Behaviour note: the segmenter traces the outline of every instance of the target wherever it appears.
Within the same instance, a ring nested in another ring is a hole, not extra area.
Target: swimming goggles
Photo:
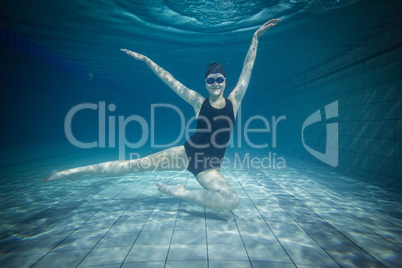
[[[207,84],[211,84],[215,83],[215,80],[218,84],[222,84],[225,80],[225,78],[223,77],[219,77],[215,79],[213,78],[207,78],[206,81]]]

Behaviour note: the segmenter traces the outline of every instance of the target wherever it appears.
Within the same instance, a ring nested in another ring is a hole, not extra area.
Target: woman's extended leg
[[[176,146],[147,156],[139,159],[107,162],[81,167],[66,170],[52,173],[51,175],[44,179],[45,182],[57,180],[65,178],[73,179],[77,179],[83,175],[92,174],[109,175],[107,176],[124,175],[130,173],[150,171],[171,170],[182,170],[186,169],[188,162],[187,156],[185,152],[184,146]]]
[[[157,183],[157,186],[160,192],[204,206],[212,208],[231,210],[235,209],[238,205],[239,199],[236,193],[227,181],[223,177],[218,170],[214,169],[206,170],[200,173],[196,177],[197,180],[206,190],[186,190],[183,185],[179,184],[175,186],[170,186],[161,183]]]

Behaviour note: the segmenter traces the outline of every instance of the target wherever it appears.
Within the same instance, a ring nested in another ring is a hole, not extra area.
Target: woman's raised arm
[[[170,73],[159,66],[154,62],[147,57],[141,54],[125,49],[120,50],[135,58],[134,59],[145,62],[150,69],[166,84],[176,93],[183,99],[191,105],[192,105],[196,111],[199,105],[203,102],[204,98],[198,93],[188,88],[174,78]]]
[[[248,52],[244,61],[243,68],[237,84],[233,91],[230,93],[229,98],[232,102],[234,106],[235,112],[236,113],[239,106],[247,90],[255,60],[256,56],[259,38],[266,30],[274,26],[282,20],[276,19],[272,19],[260,27],[254,34]]]

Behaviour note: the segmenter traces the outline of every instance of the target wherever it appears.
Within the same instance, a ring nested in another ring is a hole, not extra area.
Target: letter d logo
[[[327,164],[334,167],[338,166],[338,123],[328,123],[326,126],[326,148],[325,153],[317,152],[319,151],[314,150],[305,144],[304,137],[304,129],[308,126],[318,122],[322,121],[320,110],[317,110],[304,121],[302,128],[302,139],[303,145],[309,153],[318,159]],[[327,119],[334,118],[338,117],[338,100],[325,106],[325,118]]]

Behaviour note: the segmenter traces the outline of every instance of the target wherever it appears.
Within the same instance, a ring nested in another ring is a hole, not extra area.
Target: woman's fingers
[[[261,36],[267,29],[274,26],[282,20],[279,19],[273,19],[265,23],[258,29],[256,33],[257,37]]]
[[[124,52],[138,60],[144,60],[145,58],[145,56],[141,54],[131,51],[127,49],[119,49],[123,52]]]

